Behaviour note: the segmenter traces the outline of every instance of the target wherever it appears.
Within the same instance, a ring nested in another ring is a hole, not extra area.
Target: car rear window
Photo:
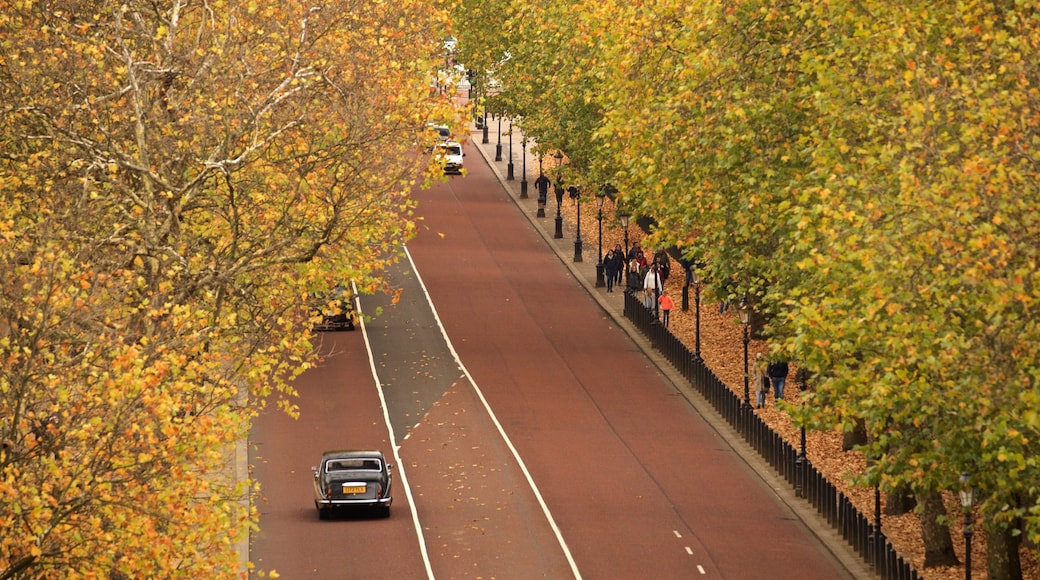
[[[328,461],[326,465],[326,471],[330,472],[341,471],[374,470],[377,471],[381,468],[379,460],[374,459],[339,459]]]

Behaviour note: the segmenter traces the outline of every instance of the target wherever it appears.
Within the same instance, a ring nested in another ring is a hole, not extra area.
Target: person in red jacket
[[[674,302],[670,295],[666,291],[662,290],[658,298],[658,302],[660,309],[662,318],[662,322],[665,328],[668,328],[669,324],[670,311],[674,308]]]

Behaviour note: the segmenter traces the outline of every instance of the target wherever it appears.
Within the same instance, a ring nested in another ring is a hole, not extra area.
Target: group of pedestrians
[[[628,291],[633,294],[641,294],[644,307],[659,314],[660,322],[665,328],[669,327],[671,311],[675,308],[674,301],[665,288],[665,283],[670,273],[670,260],[666,252],[660,251],[654,253],[652,260],[648,261],[640,245],[637,241],[626,254],[619,244],[607,252],[603,259],[604,273],[606,282],[607,292],[613,292],[615,286],[626,284]],[[789,363],[782,360],[767,362],[761,353],[755,357],[752,373],[752,378],[756,393],[757,408],[764,408],[769,390],[774,390],[774,400],[783,400],[786,382],[789,371]],[[729,305],[728,300],[720,303],[720,313],[725,313]]]
[[[756,389],[756,397],[757,409],[765,408],[766,398],[771,386],[774,391],[774,400],[783,400],[786,381],[789,371],[789,362],[782,360],[767,362],[763,361],[763,356],[760,352],[755,359],[752,374],[752,380]]]

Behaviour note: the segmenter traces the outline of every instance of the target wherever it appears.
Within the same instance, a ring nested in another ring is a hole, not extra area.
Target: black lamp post
[[[746,301],[742,301],[739,308],[739,315],[743,330],[744,362],[744,397],[743,404],[746,411],[751,409],[749,390],[749,347],[750,337],[749,333],[750,321],[750,308]]]
[[[603,207],[606,197],[606,191],[601,191],[596,194],[597,211],[598,233],[598,258],[596,266],[596,276],[595,287],[605,287],[604,268],[602,245],[602,233]]]
[[[577,186],[573,186],[567,190],[576,203],[576,236],[574,244],[574,253],[573,262],[583,262],[582,248],[583,244],[581,233],[581,189]]]
[[[624,231],[623,239],[625,250],[625,256],[627,260],[629,249],[629,227],[631,215],[623,211],[617,215]]]
[[[498,114],[497,142],[496,147],[496,152],[495,161],[498,162],[502,161],[502,150],[501,135],[502,115]]]
[[[700,358],[701,343],[700,322],[700,295],[701,281],[698,274],[695,269],[691,271],[691,283],[694,287],[695,293],[695,355]],[[690,267],[695,268],[695,266]]]
[[[795,462],[796,470],[796,478],[795,487],[796,497],[804,497],[804,476],[806,457],[806,431],[804,426],[800,426],[800,443],[799,452]]]
[[[562,203],[564,192],[561,176],[561,165],[563,157],[562,152],[558,151],[553,156],[556,161],[557,173],[557,182],[555,185],[554,193],[557,201],[557,210],[555,220],[555,227],[554,238],[559,239],[563,238],[562,225],[563,220],[561,210]]]
[[[487,110],[485,106],[483,114],[482,129],[482,144],[489,144],[489,132],[487,120]]]
[[[538,158],[539,174],[539,178],[535,180],[535,185],[538,191],[537,208],[536,217],[543,218],[545,217],[545,208],[547,201],[548,188],[549,184],[543,170],[543,158],[540,153]]]
[[[526,141],[527,143],[526,135],[524,135],[521,142],[522,146],[522,171],[520,195],[520,199],[528,199],[528,182],[526,176]]]
[[[883,541],[881,514],[881,507],[880,488],[879,484],[874,484],[874,519],[873,532],[870,539],[872,547],[871,562],[872,566],[876,571],[881,565],[881,545]]]
[[[515,179],[514,174],[513,151],[513,131],[512,133],[513,123],[510,118],[508,135],[509,139],[509,158],[507,166],[507,180],[511,181]]]
[[[961,504],[964,509],[964,529],[963,533],[965,541],[965,580],[971,580],[972,575],[971,564],[971,555],[972,549],[971,542],[973,534],[973,519],[972,517],[974,497],[974,492],[971,486],[970,478],[970,474],[966,473],[962,473],[960,479],[961,489],[959,493]]]
[[[630,276],[628,264],[629,240],[629,232],[630,214],[623,211],[618,214],[619,220],[623,228],[624,232],[623,238],[625,250],[624,265],[626,288],[629,286],[629,277]]]

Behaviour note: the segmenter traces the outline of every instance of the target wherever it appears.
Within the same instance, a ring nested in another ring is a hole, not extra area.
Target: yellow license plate
[[[362,485],[359,486],[355,485],[343,485],[342,490],[342,494],[358,494],[366,492],[366,486]]]

